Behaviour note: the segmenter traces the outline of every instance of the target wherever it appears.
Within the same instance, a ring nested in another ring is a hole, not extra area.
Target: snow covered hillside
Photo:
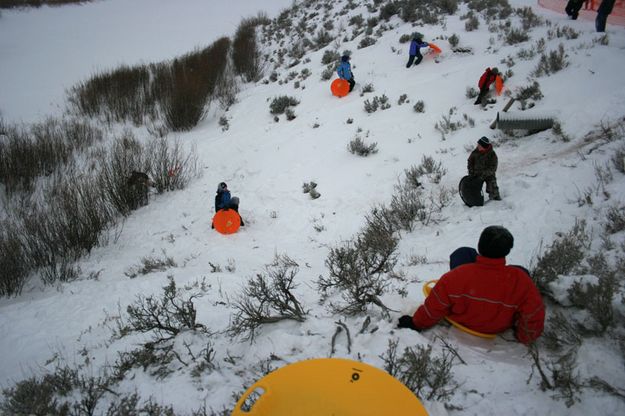
[[[384,368],[394,342],[398,351],[432,346],[431,363],[443,358],[452,364],[446,382],[416,392],[431,415],[625,414],[625,313],[622,278],[625,267],[625,96],[625,28],[608,25],[607,34],[595,33],[593,22],[567,20],[566,15],[544,10],[531,0],[435,1],[413,8],[422,14],[407,22],[400,2],[343,0],[191,2],[173,8],[172,2],[104,0],[79,6],[3,12],[0,18],[0,111],[6,122],[33,121],[63,112],[62,92],[103,67],[173,58],[235,31],[240,19],[264,9],[273,20],[258,30],[265,75],[256,83],[241,83],[236,103],[226,110],[213,101],[205,119],[190,132],[166,135],[197,155],[201,174],[185,189],[152,196],[148,205],[130,214],[104,244],[79,261],[81,275],[74,281],[45,286],[34,275],[19,296],[0,299],[0,385],[6,390],[2,410],[11,413],[9,398],[16,396],[16,382],[69,368],[105,386],[92,409],[76,405],[76,414],[121,414],[121,402],[136,393],[136,410],[148,403],[179,414],[229,414],[242,392],[269,370],[309,358],[344,357]],[[490,341],[475,338],[442,324],[421,333],[396,328],[399,315],[412,314],[423,301],[422,284],[447,272],[450,253],[459,246],[476,246],[481,230],[494,223],[507,227],[516,239],[507,262],[552,273],[543,282],[548,319],[546,332],[531,354],[509,331]],[[320,289],[319,282],[330,277],[329,252],[354,242],[374,216],[401,194],[408,173],[428,160],[434,161],[434,174],[419,176],[424,215],[398,231],[393,270],[384,274],[378,300],[390,310],[366,301],[364,310],[354,314],[337,313],[334,307],[349,301],[345,291]],[[303,308],[302,319],[287,319],[236,332],[252,279],[273,276],[296,271],[292,292]],[[192,298],[197,327],[177,332],[154,350],[147,347],[156,333],[128,330],[133,323],[130,313],[174,290],[173,281],[180,299]],[[489,136],[499,157],[497,178],[503,199],[469,209],[456,193],[469,154],[481,136]],[[226,237],[211,230],[215,189],[222,180],[241,201],[240,212],[246,226]],[[554,117],[558,127],[538,132],[492,130],[489,126],[511,96],[519,98],[509,111],[520,116]],[[324,72],[334,68],[336,60],[323,64],[324,56],[337,56],[349,50],[357,88],[345,98],[332,97]],[[486,67],[496,67],[505,75],[505,91],[493,105],[476,106],[468,95]],[[408,36],[417,31],[442,49],[440,56],[428,52],[419,66],[407,68]],[[272,100],[284,96],[296,98],[293,119],[269,113]],[[60,403],[75,405],[88,389],[78,381],[69,395],[54,391]],[[127,127],[145,142],[152,138],[146,127],[112,125],[106,132],[112,137]],[[358,137],[378,151],[365,157],[350,152],[347,145]],[[314,200],[301,188],[313,181],[320,196]],[[371,111],[371,104],[386,97],[389,107]],[[21,69],[49,66],[51,70],[34,73]]]

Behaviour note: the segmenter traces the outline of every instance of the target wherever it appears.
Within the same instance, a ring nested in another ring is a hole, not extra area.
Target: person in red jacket
[[[486,98],[490,90],[491,85],[495,84],[499,77],[501,85],[503,85],[503,81],[501,79],[498,68],[486,68],[485,72],[481,76],[478,82],[478,86],[480,90],[479,94],[474,104],[476,105],[481,104],[486,105]]]
[[[544,327],[545,309],[540,293],[531,279],[527,270],[519,266],[506,265],[506,257],[512,248],[514,240],[512,234],[503,226],[489,226],[484,229],[480,236],[478,244],[479,255],[471,248],[464,247],[455,251],[450,258],[450,265],[452,269],[440,278],[425,301],[412,316],[404,315],[399,320],[398,328],[408,328],[418,331],[431,327],[447,316],[474,331],[489,334],[496,334],[513,327],[518,341],[528,345],[541,335]]]

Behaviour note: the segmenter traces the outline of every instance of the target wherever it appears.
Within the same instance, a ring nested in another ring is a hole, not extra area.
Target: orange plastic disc
[[[442,52],[442,50],[436,45],[432,43],[428,43],[430,49],[437,54]]]
[[[332,82],[331,86],[331,90],[333,95],[338,97],[342,97],[346,96],[349,92],[349,82],[343,79],[337,78]]]
[[[217,211],[213,218],[213,225],[215,230],[222,234],[230,234],[234,233],[239,229],[240,225],[240,217],[238,213],[233,209],[224,209]]]

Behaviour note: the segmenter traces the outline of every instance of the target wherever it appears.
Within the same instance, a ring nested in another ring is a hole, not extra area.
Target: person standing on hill
[[[355,83],[354,77],[351,69],[350,58],[349,54],[344,54],[341,58],[341,62],[337,69],[337,74],[339,78],[348,81],[349,85],[349,93],[354,89]]]
[[[603,0],[597,10],[597,15],[595,23],[596,28],[597,32],[605,32],[606,25],[608,16],[612,11],[616,0]]]
[[[478,86],[480,90],[479,94],[474,104],[476,105],[481,104],[486,104],[485,100],[489,93],[491,85],[496,84],[497,87],[497,79],[503,86],[503,81],[501,78],[498,68],[495,67],[491,69],[489,66],[481,76],[478,82]]]
[[[417,65],[422,61],[423,57],[420,52],[420,48],[429,47],[429,43],[422,41],[422,35],[418,33],[414,33],[412,40],[410,44],[409,55],[409,60],[405,68],[409,68],[413,65],[413,61],[415,66]],[[416,62],[414,61],[416,57]]]
[[[585,0],[569,0],[565,8],[565,11],[569,17],[571,17],[572,20],[576,20],[578,16],[580,10]]]
[[[478,140],[476,148],[471,153],[468,159],[467,165],[468,167],[468,174],[471,176],[476,176],[483,180],[486,184],[486,190],[489,195],[490,199],[497,200],[501,200],[496,178],[496,172],[498,165],[498,159],[492,145],[487,137],[483,136]]]
[[[503,226],[489,226],[482,231],[478,243],[478,252],[469,247],[460,247],[450,255],[450,270],[439,279],[423,303],[412,316],[404,315],[399,318],[398,327],[420,331],[431,327],[444,318],[448,318],[472,330],[486,334],[496,334],[512,328],[518,341],[528,345],[542,334],[544,328],[545,310],[541,295],[526,269],[520,266],[506,265],[506,257],[513,247],[514,239],[511,233]]]

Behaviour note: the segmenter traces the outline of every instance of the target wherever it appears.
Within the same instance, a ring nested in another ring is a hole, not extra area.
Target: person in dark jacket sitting
[[[410,45],[409,56],[409,60],[405,68],[409,68],[413,65],[413,61],[415,66],[417,65],[422,61],[423,57],[420,52],[420,48],[429,47],[429,43],[423,42],[421,34],[415,33],[412,40]],[[416,57],[416,63],[414,61]]]
[[[468,172],[469,176],[476,176],[483,180],[486,184],[486,190],[489,195],[489,198],[495,200],[501,200],[496,178],[496,173],[498,165],[498,159],[492,145],[487,137],[483,136],[478,140],[477,145],[470,155],[467,162]]]
[[[239,197],[232,197],[230,192],[225,182],[221,182],[218,186],[215,198],[215,212],[221,210],[234,209],[238,214],[239,202]],[[240,225],[243,226],[245,225],[239,213],[240,221]],[[213,226],[210,227],[213,228]]]
[[[513,327],[517,341],[527,344],[531,343],[541,335],[544,329],[545,309],[540,293],[526,270],[520,266],[506,265],[506,257],[512,248],[514,241],[512,234],[503,226],[489,226],[482,231],[478,244],[478,254],[473,248],[464,247],[457,250],[450,257],[450,264],[453,268],[441,277],[423,303],[412,316],[406,315],[399,318],[398,327],[419,331],[432,327],[442,319],[447,317],[472,330],[487,334],[496,334]]]

